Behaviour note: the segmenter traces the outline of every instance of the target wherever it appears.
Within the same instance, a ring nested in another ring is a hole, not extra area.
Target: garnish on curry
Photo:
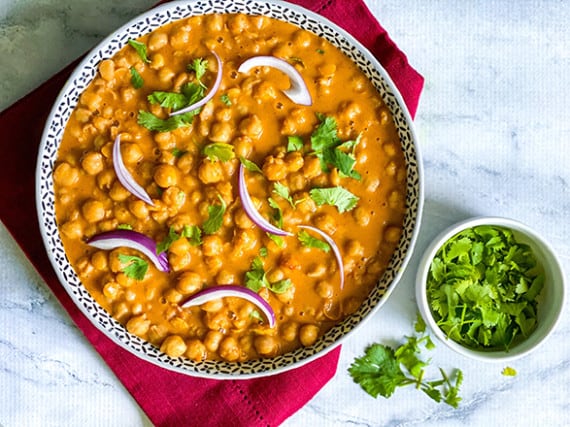
[[[205,360],[243,361],[282,354],[302,346],[309,346],[334,325],[358,309],[385,270],[399,241],[406,207],[406,166],[395,125],[378,92],[354,63],[324,39],[291,24],[261,16],[230,14],[194,17],[169,24],[129,43],[111,58],[101,60],[96,77],[81,96],[65,130],[53,174],[58,225],[66,253],[80,279],[99,304],[131,332],[156,345],[169,356]]]

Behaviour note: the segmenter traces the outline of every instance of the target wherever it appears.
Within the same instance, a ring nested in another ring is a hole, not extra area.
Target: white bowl
[[[423,202],[423,181],[420,157],[410,115],[396,87],[378,61],[363,46],[344,30],[320,16],[303,8],[277,0],[247,0],[236,2],[229,0],[207,0],[203,1],[180,1],[164,4],[134,19],[109,36],[89,53],[72,74],[56,101],[46,124],[39,151],[36,176],[36,197],[40,228],[49,258],[61,282],[78,307],[94,325],[116,343],[142,359],[180,373],[216,379],[254,377],[279,373],[311,361],[334,348],[376,312],[385,301],[400,278],[408,262],[417,237]],[[263,15],[292,23],[325,38],[356,63],[377,89],[394,118],[407,165],[407,187],[406,208],[402,236],[385,273],[358,311],[330,330],[314,344],[277,357],[238,363],[215,361],[195,362],[189,359],[170,357],[151,344],[130,333],[97,303],[82,284],[66,257],[55,218],[55,199],[52,176],[54,166],[64,129],[80,95],[96,75],[98,63],[103,59],[111,57],[123,47],[129,39],[137,38],[173,21],[212,13],[243,13],[251,15]]]
[[[463,355],[480,361],[495,362],[503,362],[516,359],[526,355],[535,350],[545,341],[555,328],[560,318],[564,304],[565,292],[564,275],[559,261],[551,246],[542,237],[529,227],[517,221],[511,219],[498,217],[475,217],[458,223],[443,231],[440,235],[436,237],[426,250],[420,261],[416,279],[416,297],[421,315],[438,339],[455,351]],[[531,248],[537,260],[543,266],[545,277],[545,285],[538,297],[537,316],[537,327],[527,338],[511,347],[508,351],[502,350],[480,350],[467,347],[447,337],[444,331],[437,325],[430,308],[427,293],[427,280],[432,260],[441,247],[451,238],[462,231],[480,225],[488,225],[497,226],[511,230],[517,242],[528,244]]]

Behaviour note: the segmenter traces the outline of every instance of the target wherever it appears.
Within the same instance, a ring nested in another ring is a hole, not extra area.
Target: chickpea
[[[399,241],[401,233],[401,228],[397,226],[389,226],[385,229],[384,234],[384,240],[391,243],[396,243]]]
[[[141,161],[144,157],[141,147],[136,143],[128,143],[121,146],[122,156],[123,159],[126,164],[134,164]]]
[[[234,222],[236,226],[242,229],[249,229],[254,227],[254,223],[250,220],[248,215],[247,215],[243,209],[240,208],[235,210],[234,215]]]
[[[162,67],[158,72],[158,77],[161,83],[169,83],[172,81],[176,74],[173,70],[167,67]],[[157,112],[153,112],[154,115]]]
[[[263,165],[262,170],[267,179],[271,181],[277,181],[285,179],[287,176],[287,169],[285,163],[283,159],[272,156],[268,156],[265,160]]]
[[[83,237],[83,227],[79,221],[69,221],[61,225],[61,230],[64,235],[71,239],[77,239]]]
[[[296,322],[287,322],[282,326],[280,335],[282,339],[288,342],[290,342],[294,341],[297,337],[299,326]]]
[[[114,318],[121,322],[130,314],[130,311],[128,305],[123,301],[119,301],[114,305],[112,314]]]
[[[199,340],[195,339],[188,342],[188,346],[186,352],[186,356],[190,359],[199,362],[205,360],[207,356],[207,350],[205,345]]]
[[[183,295],[175,289],[172,288],[167,290],[163,293],[164,298],[169,302],[174,304],[178,304],[182,299]]]
[[[110,302],[114,301],[118,296],[121,290],[120,286],[117,282],[113,281],[109,281],[103,285],[103,294],[107,299]]]
[[[223,264],[223,260],[221,257],[217,256],[206,256],[205,258],[204,256],[204,261],[208,269],[212,274],[216,274],[221,268]]]
[[[312,265],[311,265],[307,272],[308,277],[316,278],[324,276],[327,270],[326,265],[323,263],[316,263]]]
[[[168,44],[168,35],[162,32],[158,32],[154,31],[156,32],[152,32],[148,40],[148,44],[147,45],[150,51],[153,52],[158,50],[164,47]]]
[[[346,255],[353,257],[360,257],[362,256],[364,252],[364,248],[361,242],[357,240],[349,240],[346,245]]]
[[[81,209],[83,216],[88,222],[93,223],[97,222],[103,219],[106,213],[105,208],[102,202],[97,200],[90,199],[83,204]]]
[[[165,353],[169,356],[175,358],[182,356],[186,352],[187,348],[186,344],[181,336],[175,335],[171,335],[166,337],[161,346],[160,350]]]
[[[221,122],[216,122],[212,124],[208,137],[211,140],[217,142],[222,142],[226,143],[230,141],[233,135],[233,129],[231,124],[226,121]]]
[[[292,283],[291,286],[284,291],[284,292],[276,294],[277,299],[283,303],[288,303],[294,300],[295,292],[296,288],[295,287]]]
[[[210,300],[201,305],[201,309],[206,312],[209,313],[213,313],[221,311],[224,306],[224,302],[223,299],[219,298],[217,299]]]
[[[63,162],[56,167],[54,171],[54,182],[59,185],[64,186],[73,186],[78,182],[79,178],[79,172],[76,168],[72,167],[69,163]]]
[[[174,186],[170,186],[163,192],[162,196],[162,200],[168,208],[170,212],[176,212],[181,209],[184,204],[186,200],[186,194],[179,188]]]
[[[238,157],[248,158],[253,148],[253,142],[251,138],[247,136],[241,136],[234,139],[233,143],[235,152]]]
[[[297,172],[303,167],[304,163],[304,159],[302,153],[298,151],[293,152],[289,153],[285,156],[285,164],[289,172]]]
[[[254,346],[256,350],[260,355],[265,356],[271,356],[275,354],[278,349],[278,345],[275,338],[271,336],[262,335],[255,338],[254,342]]]
[[[104,166],[104,159],[101,153],[97,152],[88,152],[82,157],[81,161],[81,165],[84,171],[91,175],[96,175],[103,170]]]
[[[95,269],[100,270],[98,271],[103,271],[107,270],[108,266],[108,262],[107,255],[106,251],[96,251],[91,257],[91,262]]]
[[[156,167],[153,176],[154,180],[159,187],[166,188],[176,185],[178,182],[178,173],[177,168],[171,165],[165,164],[161,164]]]
[[[239,130],[242,135],[248,136],[257,140],[261,135],[263,131],[263,125],[261,119],[257,115],[253,114],[243,119],[239,124]]]
[[[404,199],[401,193],[395,190],[395,191],[391,192],[389,196],[388,197],[388,204],[390,208],[395,209],[403,208],[404,200]]]
[[[221,311],[216,313],[208,313],[205,317],[205,324],[210,330],[227,331],[231,325],[230,320],[226,313]]]
[[[235,275],[231,272],[226,270],[221,270],[216,276],[216,283],[219,284],[232,284],[236,283],[236,279]]]
[[[336,222],[333,216],[326,213],[317,215],[314,219],[315,225],[323,231],[330,235],[334,234],[337,228]]]
[[[102,101],[102,97],[98,94],[92,91],[84,91],[80,98],[80,103],[87,107],[92,113],[100,109]]]
[[[257,240],[256,235],[254,230],[250,229],[243,229],[238,231],[235,236],[233,240],[234,245],[234,249],[236,253],[253,250],[257,244]]]
[[[247,30],[249,26],[248,17],[243,14],[236,14],[231,17],[227,22],[228,29],[235,35],[243,32]]]
[[[305,178],[314,178],[322,173],[320,161],[316,156],[311,156],[304,159],[304,164],[302,170]]]
[[[101,190],[109,190],[115,180],[115,172],[111,169],[105,169],[99,173],[96,178],[97,183],[97,187]]]
[[[334,288],[332,284],[330,282],[326,281],[319,281],[316,286],[315,289],[318,296],[324,299],[327,299],[332,297],[334,292]]]
[[[191,153],[186,153],[182,155],[181,155],[176,162],[176,167],[184,174],[189,174],[192,169],[194,165],[194,155]]]
[[[303,346],[309,346],[315,343],[318,337],[319,329],[318,325],[310,324],[306,324],[300,327],[299,334],[299,338]]]
[[[240,356],[240,349],[237,340],[233,337],[230,336],[223,339],[220,344],[218,352],[221,358],[225,359],[227,361],[232,362],[237,360]]]
[[[354,209],[353,214],[354,218],[359,226],[367,226],[371,220],[371,216],[369,212],[368,212],[366,208],[359,206]]]
[[[78,107],[75,111],[74,113],[76,118],[79,123],[84,123],[82,124],[88,123],[91,117],[92,113],[89,109],[85,108]]]
[[[200,275],[194,272],[185,272],[180,275],[177,282],[176,289],[183,294],[193,294],[199,291],[203,286],[204,281]]]
[[[198,176],[201,182],[205,184],[210,184],[219,182],[224,179],[223,168],[220,162],[204,159],[201,163],[198,172]]]
[[[206,335],[204,339],[204,344],[207,350],[211,352],[217,352],[217,351],[224,336],[221,332],[213,330],[210,330]]]
[[[149,212],[148,205],[144,202],[141,200],[137,199],[135,200],[131,200],[128,205],[129,209],[129,210],[136,218],[145,220],[144,219],[148,218],[149,214]]]
[[[163,341],[166,336],[168,332],[168,330],[165,326],[161,325],[151,325],[148,331],[148,335],[147,335],[149,342],[150,342],[156,345]]]
[[[306,48],[310,45],[311,39],[311,35],[305,30],[297,30],[293,35],[293,43],[299,47],[302,48]]]
[[[124,201],[128,198],[130,197],[131,193],[118,181],[114,181],[111,186],[109,190],[109,197],[114,201],[119,202]]]
[[[216,235],[208,235],[203,237],[202,250],[205,256],[217,256],[222,254],[224,247],[222,239]]]
[[[259,102],[265,102],[270,101],[276,99],[277,95],[277,90],[271,82],[265,80],[255,85],[253,89],[252,96]]]
[[[131,333],[138,336],[143,337],[147,333],[149,329],[151,324],[150,320],[146,319],[144,315],[140,315],[138,316],[134,316],[130,318],[126,325],[126,329]]]
[[[352,297],[345,299],[342,303],[342,310],[344,315],[347,316],[357,311],[360,306],[360,302],[357,298],[353,297]]]

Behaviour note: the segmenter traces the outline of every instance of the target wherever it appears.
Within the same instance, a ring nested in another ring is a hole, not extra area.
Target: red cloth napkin
[[[79,311],[57,279],[42,245],[35,209],[35,163],[44,123],[56,97],[76,63],[67,67],[37,89],[0,114],[0,134],[4,136],[0,151],[2,162],[0,170],[0,218],[71,317],[136,400],[154,424],[158,426],[277,426],[303,406],[335,375],[340,347],[304,366],[278,375],[258,379],[217,381],[191,377],[163,369],[140,359],[115,344],[102,333]],[[392,41],[361,0],[328,0],[324,1],[294,0],[298,4],[318,13],[337,23],[358,39],[379,59],[398,87],[412,115],[415,113],[424,79],[409,65],[405,56]]]

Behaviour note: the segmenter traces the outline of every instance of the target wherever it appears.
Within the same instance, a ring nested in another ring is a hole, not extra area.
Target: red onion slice
[[[154,240],[143,234],[132,230],[114,230],[95,235],[87,241],[88,245],[104,250],[110,250],[122,247],[127,247],[139,251],[148,257],[158,270],[169,273],[170,269],[168,259],[165,252],[157,256],[156,249],[156,244]]]
[[[255,207],[249,194],[245,180],[245,168],[241,162],[239,166],[238,185],[239,194],[244,211],[251,221],[264,231],[279,236],[292,236],[293,234],[277,227],[272,224],[263,217],[260,214]]]
[[[193,295],[185,302],[180,306],[184,308],[200,305],[215,299],[227,297],[235,297],[242,298],[252,303],[261,310],[267,319],[270,327],[275,327],[275,315],[271,305],[255,292],[245,287],[234,285],[217,285],[200,291]]]
[[[174,116],[198,109],[204,105],[210,100],[212,99],[219,89],[221,84],[223,74],[222,71],[222,62],[220,58],[216,53],[217,52],[212,51],[212,53],[216,59],[218,68],[216,77],[215,81],[213,85],[205,97],[195,103],[176,111],[172,112],[169,116]]]
[[[327,234],[321,230],[315,227],[307,225],[299,225],[298,227],[312,231],[318,234],[329,244],[332,249],[336,259],[338,265],[340,277],[340,289],[342,290],[344,286],[344,269],[343,260],[339,249],[334,240]]]
[[[307,86],[302,76],[296,68],[284,60],[273,56],[255,56],[243,62],[238,69],[239,72],[246,73],[252,69],[258,67],[267,66],[277,69],[287,75],[290,81],[290,88],[282,92],[296,104],[308,106],[312,105],[312,99]]]
[[[113,150],[113,163],[115,172],[119,181],[130,193],[150,205],[155,205],[148,194],[134,179],[125,166],[122,157],[120,146],[120,133],[115,140]]]

